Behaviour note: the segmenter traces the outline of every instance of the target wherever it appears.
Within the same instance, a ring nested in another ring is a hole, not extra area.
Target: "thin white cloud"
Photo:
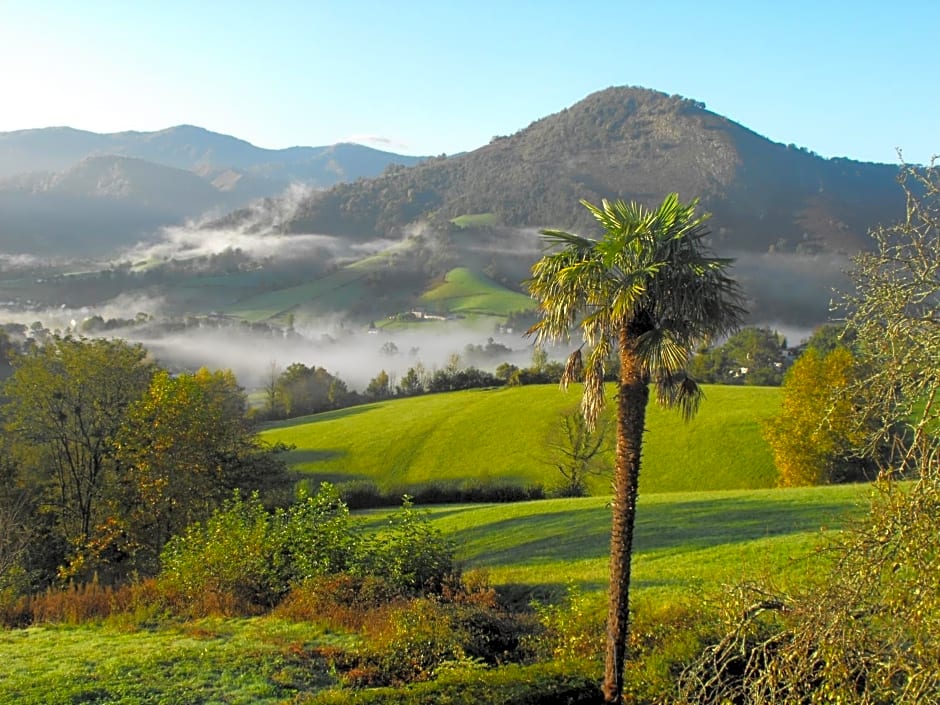
[[[340,141],[345,142],[350,142],[369,146],[378,147],[383,149],[396,151],[408,149],[408,145],[398,140],[384,136],[375,134],[365,134],[361,133],[351,135]]]

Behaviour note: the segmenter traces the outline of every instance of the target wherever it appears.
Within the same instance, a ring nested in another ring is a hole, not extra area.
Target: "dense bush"
[[[362,646],[353,652],[337,655],[335,664],[342,671],[344,683],[356,687],[372,687],[410,683],[429,680],[448,670],[459,669],[473,669],[526,661],[532,654],[526,647],[530,636],[540,628],[531,615],[507,612],[485,599],[469,599],[465,596],[449,600],[433,597],[415,598],[379,613],[379,617],[368,621]]]
[[[405,495],[401,511],[392,516],[386,529],[373,535],[363,537],[359,545],[354,573],[381,576],[389,583],[408,595],[436,594],[441,591],[446,581],[455,571],[453,543],[427,520],[426,516],[414,508],[410,497]]]
[[[356,532],[350,521],[348,510],[334,487],[325,483],[315,496],[303,496],[291,508],[268,512],[256,494],[246,499],[237,493],[205,522],[195,524],[169,542],[162,555],[163,569],[158,580],[168,595],[182,597],[191,607],[191,613],[249,613],[267,610],[280,602],[292,588],[318,577],[346,572],[358,577],[379,576],[390,594],[408,596],[439,592],[454,570],[453,547],[406,498],[402,511],[393,515],[387,528],[374,536]]]
[[[477,481],[457,482],[431,482],[408,488],[382,488],[371,480],[357,480],[338,484],[337,489],[343,502],[351,509],[359,509],[398,506],[404,494],[408,494],[416,505],[467,503],[498,503],[537,500],[546,498],[546,493],[542,485],[531,485],[525,486],[504,482],[481,482]]]
[[[161,556],[163,568],[159,578],[162,586],[169,593],[178,594],[189,603],[194,614],[218,612],[227,613],[250,612],[272,606],[288,591],[289,579],[281,559],[283,552],[283,533],[272,526],[272,518],[255,495],[245,500],[237,493],[205,522],[192,525],[183,534],[170,539]]]
[[[385,612],[407,601],[394,586],[378,576],[358,576],[345,573],[314,578],[294,588],[274,611],[276,616],[297,621],[309,621],[331,629],[346,630],[361,630],[367,623],[383,621]]]
[[[415,683],[404,687],[389,687],[355,691],[347,689],[327,691],[302,702],[312,705],[417,705],[427,703],[449,703],[453,705],[550,705],[600,705],[603,700],[598,686],[599,676],[597,665],[593,662],[550,662],[530,665],[510,665],[497,669],[485,669],[462,667],[442,669],[435,680]]]
[[[570,660],[597,657],[604,643],[604,617],[600,603],[587,597],[577,588],[569,587],[565,600],[546,604],[535,602],[533,605],[542,629],[532,647],[538,657],[545,659]]]

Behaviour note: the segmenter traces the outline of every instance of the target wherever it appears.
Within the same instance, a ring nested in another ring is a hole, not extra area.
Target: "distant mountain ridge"
[[[190,125],[182,125],[155,132],[126,132],[102,134],[62,127],[0,133],[0,251],[35,254],[53,253],[99,255],[116,246],[129,244],[162,226],[175,224],[211,211],[230,211],[255,199],[275,196],[296,182],[312,188],[325,188],[339,182],[378,175],[391,164],[414,165],[422,158],[393,154],[357,144],[344,143],[320,147],[294,147],[277,150],[262,149],[243,140]]]
[[[175,168],[205,173],[217,170],[233,169],[265,176],[276,176],[281,180],[302,179],[314,185],[327,186],[341,180],[377,175],[389,164],[413,165],[421,161],[422,157],[400,155],[352,143],[343,143],[316,147],[298,146],[282,149],[269,149],[258,147],[244,140],[191,125],[180,125],[153,132],[94,133],[67,127],[41,128],[0,133],[0,178],[27,172],[65,170],[85,158],[104,155],[132,157]]]

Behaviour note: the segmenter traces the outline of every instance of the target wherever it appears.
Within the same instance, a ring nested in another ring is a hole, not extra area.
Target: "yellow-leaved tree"
[[[868,463],[854,451],[861,445],[862,433],[857,422],[853,388],[857,378],[857,361],[848,349],[840,347],[824,355],[812,347],[801,355],[787,373],[783,387],[784,395],[780,414],[764,422],[763,433],[773,451],[779,484],[786,487],[815,485],[863,478]]]

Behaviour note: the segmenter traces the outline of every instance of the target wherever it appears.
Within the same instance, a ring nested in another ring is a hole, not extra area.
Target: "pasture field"
[[[0,631],[0,652],[4,665],[0,675],[0,702],[10,705],[62,705],[74,703],[160,703],[166,705],[194,705],[202,703],[218,703],[271,705],[288,701],[297,690],[316,690],[334,683],[325,662],[308,658],[305,651],[310,645],[327,646],[347,642],[349,638],[327,634],[310,624],[293,623],[270,618],[245,619],[209,619],[151,630],[128,631],[114,624],[75,627],[50,625],[18,630]]]
[[[485,276],[467,268],[461,267],[450,270],[445,277],[445,281],[426,292],[420,297],[421,301],[431,305],[436,309],[454,313],[473,313],[504,316],[514,312],[535,309],[535,303],[531,298],[523,294],[509,290]]]
[[[555,435],[562,414],[576,410],[580,399],[580,386],[574,385],[563,393],[555,384],[474,390],[385,401],[272,424],[262,433],[265,439],[295,446],[286,458],[294,468],[308,474],[312,482],[369,480],[386,489],[416,487],[428,482],[485,483],[497,480],[526,485],[540,484],[549,487],[561,479],[545,443]],[[770,488],[776,484],[771,451],[761,436],[760,422],[778,412],[781,396],[779,388],[716,386],[706,387],[706,398],[697,417],[687,424],[677,413],[651,405],[648,411],[641,481],[643,493]],[[609,473],[591,478],[591,494],[609,493]],[[612,467],[613,432],[611,428],[605,466]],[[612,414],[612,386],[607,414]]]
[[[452,219],[450,222],[460,228],[474,228],[500,225],[500,217],[494,213],[477,213],[475,214],[465,214]]]
[[[809,488],[707,492],[643,493],[642,479],[636,527],[633,575],[635,594],[659,601],[720,592],[723,586],[750,580],[771,580],[779,586],[797,585],[823,557],[814,550],[849,519],[861,515],[867,507],[869,487],[861,484]],[[485,570],[493,583],[522,585],[554,591],[573,584],[586,592],[606,591],[611,513],[608,496],[501,504],[440,506],[427,508],[430,519],[458,548],[458,558],[465,567]],[[389,514],[385,509],[363,513],[369,523],[381,524]]]
[[[335,676],[315,648],[351,645],[352,636],[327,632],[312,625],[268,616],[245,619],[205,619],[192,622],[142,626],[114,618],[99,625],[37,627],[0,632],[0,702],[22,705],[81,703],[258,703],[265,705],[300,701],[337,683]],[[867,490],[863,485],[818,488],[644,495],[640,499],[634,567],[634,604],[639,621],[653,619],[665,605],[679,603],[701,605],[720,603],[724,586],[747,580],[771,580],[778,588],[796,585],[825,565],[826,555],[814,549],[850,517],[862,511]],[[595,608],[600,608],[606,583],[606,556],[610,519],[606,497],[490,505],[435,507],[428,511],[434,524],[457,544],[464,568],[487,571],[491,585],[552,600],[574,585],[585,591]],[[364,513],[364,524],[385,522],[385,512]]]
[[[269,319],[301,306],[316,307],[326,310],[340,310],[344,306],[356,301],[367,295],[366,287],[362,281],[366,275],[367,271],[348,266],[310,282],[263,293],[243,299],[224,308],[225,313],[251,321],[260,321]]]

